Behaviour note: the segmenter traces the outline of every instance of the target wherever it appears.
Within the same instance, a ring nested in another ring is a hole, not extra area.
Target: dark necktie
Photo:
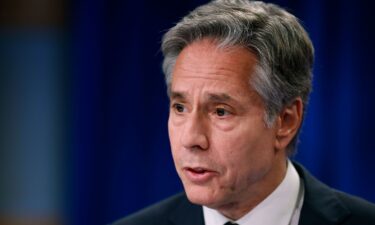
[[[237,223],[233,223],[230,221],[227,222],[223,225],[239,225]]]

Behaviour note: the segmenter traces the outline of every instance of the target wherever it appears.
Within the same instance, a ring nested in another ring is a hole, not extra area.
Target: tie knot
[[[236,223],[234,223],[230,221],[227,222],[223,225],[239,225]]]

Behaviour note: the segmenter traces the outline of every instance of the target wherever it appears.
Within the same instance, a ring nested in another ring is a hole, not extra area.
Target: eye
[[[176,112],[181,113],[182,113],[186,110],[185,109],[184,105],[183,105],[179,103],[176,103],[172,105],[172,106]]]
[[[230,112],[223,108],[216,108],[215,113],[218,115],[216,116],[223,117],[231,114],[230,113]]]

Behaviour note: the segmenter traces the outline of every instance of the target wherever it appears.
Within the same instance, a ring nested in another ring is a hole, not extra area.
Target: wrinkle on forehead
[[[235,46],[224,48],[219,48],[215,42],[207,38],[192,43],[183,49],[177,58],[173,73],[174,75],[177,71],[180,77],[191,77],[197,78],[203,74],[205,78],[214,77],[218,79],[227,79],[235,74],[245,75],[249,81],[250,76],[254,71],[254,65],[256,65],[258,61],[256,56],[250,51],[247,48],[239,46]]]
[[[178,67],[179,72],[184,72],[179,75],[179,77],[184,78],[194,78],[209,79],[213,80],[218,79],[216,80],[227,79],[230,75],[231,77],[234,73],[238,72],[230,68],[216,68],[214,67],[210,68],[202,67],[198,67],[195,65],[189,65],[185,63],[179,68]],[[210,75],[203,78],[200,74]],[[251,74],[250,70],[249,72],[249,76]]]

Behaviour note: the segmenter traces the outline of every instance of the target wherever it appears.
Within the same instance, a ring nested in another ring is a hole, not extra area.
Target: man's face
[[[274,128],[267,128],[263,120],[265,111],[264,106],[259,96],[250,88],[249,79],[256,64],[256,56],[244,48],[236,47],[228,49],[217,49],[215,44],[209,40],[205,39],[193,43],[185,48],[178,57],[173,73],[170,96],[169,134],[175,166],[189,199],[194,203],[218,209],[231,205],[239,204],[245,199],[256,195],[273,182],[280,182],[275,177],[281,173],[276,172],[277,165],[281,159],[274,147],[276,133]]]

